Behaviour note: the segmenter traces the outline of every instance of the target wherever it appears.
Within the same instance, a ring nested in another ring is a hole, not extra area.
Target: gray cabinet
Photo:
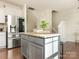
[[[21,51],[24,56],[28,59],[29,57],[29,43],[26,39],[22,39],[21,42]]]
[[[59,50],[58,52],[59,48],[59,44],[58,37],[52,37],[54,38],[50,38],[50,40],[46,39],[46,40],[45,44],[46,42],[45,47],[45,59],[51,59],[56,57],[57,59],[60,59],[58,58],[57,57],[58,53],[59,55]]]
[[[30,43],[29,46],[30,50],[29,48],[29,59],[43,59],[44,58],[43,55],[43,47],[35,44],[34,43]]]
[[[43,59],[43,47],[36,44],[32,43],[25,39],[22,39],[21,42],[21,51],[24,56],[28,59]]]
[[[59,56],[59,36],[48,38],[44,38],[46,39],[42,38],[29,36],[26,37],[26,35],[24,38],[23,34],[21,37],[25,39],[21,39],[21,44],[22,54],[28,59],[60,59]]]

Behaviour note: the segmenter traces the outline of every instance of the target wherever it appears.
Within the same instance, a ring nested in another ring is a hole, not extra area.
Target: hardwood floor
[[[9,49],[11,50],[4,49],[0,49],[0,59],[23,59],[23,58],[21,54],[20,48],[17,48],[13,49]]]
[[[78,43],[66,42],[68,43],[64,43],[64,54],[63,52],[64,56],[63,54],[64,58],[62,59],[79,59],[79,43],[77,44]],[[14,49],[9,50],[5,49],[0,49],[0,59],[23,59],[23,56],[21,54],[20,48],[16,48]]]
[[[79,43],[78,43],[66,42],[68,43],[64,43],[64,54],[63,52],[64,56],[63,54],[64,58],[62,59],[79,59]]]

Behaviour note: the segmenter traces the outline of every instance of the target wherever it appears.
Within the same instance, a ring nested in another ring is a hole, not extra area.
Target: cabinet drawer
[[[29,41],[33,41],[32,42],[37,44],[44,45],[44,40],[41,38],[33,37],[29,36]]]
[[[58,41],[59,37],[58,39],[58,35],[57,37],[53,37],[53,41]]]
[[[6,38],[6,35],[0,35],[0,38]]]
[[[5,44],[6,40],[6,36],[4,35],[0,35],[0,42],[4,42]]]
[[[6,42],[2,41],[4,42],[0,42],[0,46],[6,46]]]
[[[45,39],[45,44],[49,43],[53,41],[53,38],[47,38],[49,39]]]
[[[58,37],[53,37],[45,39],[45,44],[56,41],[58,41]]]

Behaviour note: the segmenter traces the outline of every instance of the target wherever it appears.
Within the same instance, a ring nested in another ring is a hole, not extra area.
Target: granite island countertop
[[[44,33],[43,34],[41,33],[37,33],[29,32],[27,33],[21,33],[21,35],[25,35],[30,36],[42,38],[50,38],[56,36],[60,36],[62,34],[54,33],[46,33],[48,34]]]

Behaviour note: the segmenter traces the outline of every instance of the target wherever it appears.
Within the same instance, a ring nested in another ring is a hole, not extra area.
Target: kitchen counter
[[[46,33],[48,34],[44,33],[46,34],[38,33],[31,32],[27,33],[21,33],[19,34],[25,35],[37,37],[42,38],[48,38],[56,36],[59,36],[61,34],[51,33]]]

